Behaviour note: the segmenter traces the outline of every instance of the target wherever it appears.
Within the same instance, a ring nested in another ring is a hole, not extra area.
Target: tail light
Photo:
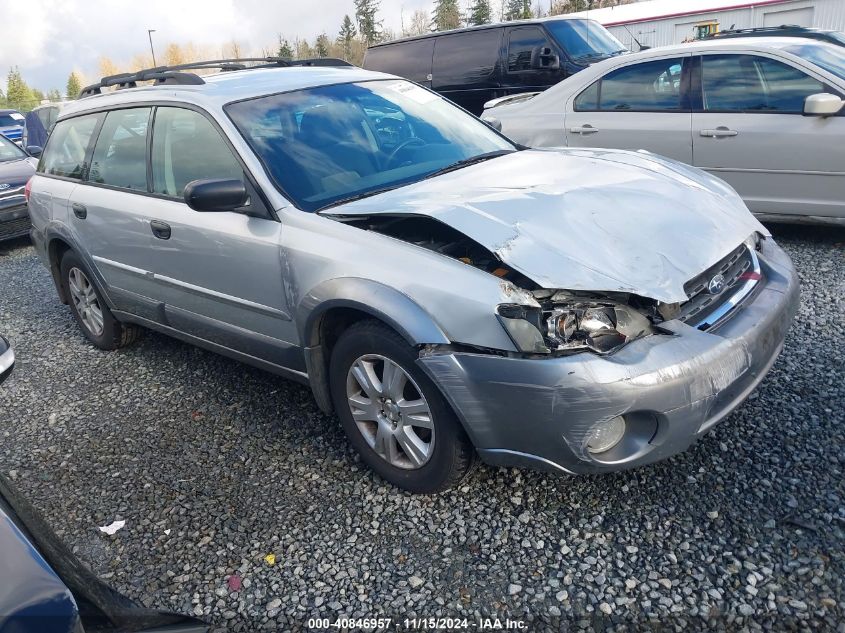
[[[32,182],[33,177],[31,177],[26,183],[24,192],[25,198],[28,204],[30,198]]]

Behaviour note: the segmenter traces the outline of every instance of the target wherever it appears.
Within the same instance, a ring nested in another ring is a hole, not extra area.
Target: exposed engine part
[[[376,216],[347,218],[339,217],[337,219],[362,229],[377,232],[433,251],[461,261],[510,282],[519,288],[527,290],[533,290],[538,288],[537,284],[524,275],[510,268],[488,249],[450,226],[426,216],[392,216],[380,214]]]

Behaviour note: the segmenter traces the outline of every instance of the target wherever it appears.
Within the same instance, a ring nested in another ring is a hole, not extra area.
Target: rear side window
[[[244,179],[242,168],[217,130],[205,116],[192,110],[170,107],[159,107],[156,112],[153,126],[152,155],[153,186],[155,192],[174,197],[181,197],[187,184],[197,179]]]
[[[826,91],[822,83],[793,67],[769,58],[750,55],[708,55],[702,57],[702,89],[705,111],[734,111],[802,113],[805,97]]]
[[[486,29],[436,38],[433,67],[433,87],[437,89],[446,87],[467,88],[489,85],[498,58],[502,35],[502,29]]]
[[[611,72],[585,90],[576,98],[575,109],[581,111],[593,110],[610,111],[680,111],[684,109],[681,85],[682,78],[683,58],[674,58],[641,63],[627,66]]]
[[[435,38],[428,38],[399,44],[387,45],[369,49],[367,52],[364,66],[368,69],[397,75],[418,83],[424,83],[429,81],[429,76],[432,72],[432,59]]]
[[[92,159],[89,177],[90,181],[134,190],[147,191],[146,149],[147,129],[152,108],[136,108],[109,112],[98,137]]]
[[[63,120],[57,123],[54,131],[50,136],[38,169],[45,174],[81,179],[86,167],[85,159],[91,138],[100,116],[95,114]]]
[[[532,70],[532,57],[537,54],[543,48],[552,48],[551,43],[542,29],[535,27],[524,27],[511,30],[509,34],[508,57],[508,72],[519,72]]]

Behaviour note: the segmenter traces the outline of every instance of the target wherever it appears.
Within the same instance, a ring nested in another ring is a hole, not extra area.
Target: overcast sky
[[[354,0],[0,0],[0,13],[6,26],[0,39],[0,84],[4,88],[9,67],[17,65],[30,86],[46,91],[52,88],[63,90],[70,71],[75,68],[84,72],[89,80],[97,79],[98,58],[105,55],[118,63],[127,62],[136,54],[149,52],[147,28],[157,29],[152,38],[158,53],[169,42],[214,46],[217,52],[226,43],[236,39],[242,45],[244,53],[259,53],[262,47],[274,45],[280,32],[290,40],[297,36],[311,39],[324,31],[332,37],[336,35],[344,14],[354,15]],[[432,0],[382,0],[380,14],[385,26],[399,32],[402,12],[407,21],[415,9],[431,10]]]

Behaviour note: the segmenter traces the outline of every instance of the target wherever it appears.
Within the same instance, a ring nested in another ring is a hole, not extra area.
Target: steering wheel
[[[424,146],[428,143],[418,137],[412,137],[400,143],[390,154],[386,162],[386,166],[390,168],[401,150],[412,145]]]

